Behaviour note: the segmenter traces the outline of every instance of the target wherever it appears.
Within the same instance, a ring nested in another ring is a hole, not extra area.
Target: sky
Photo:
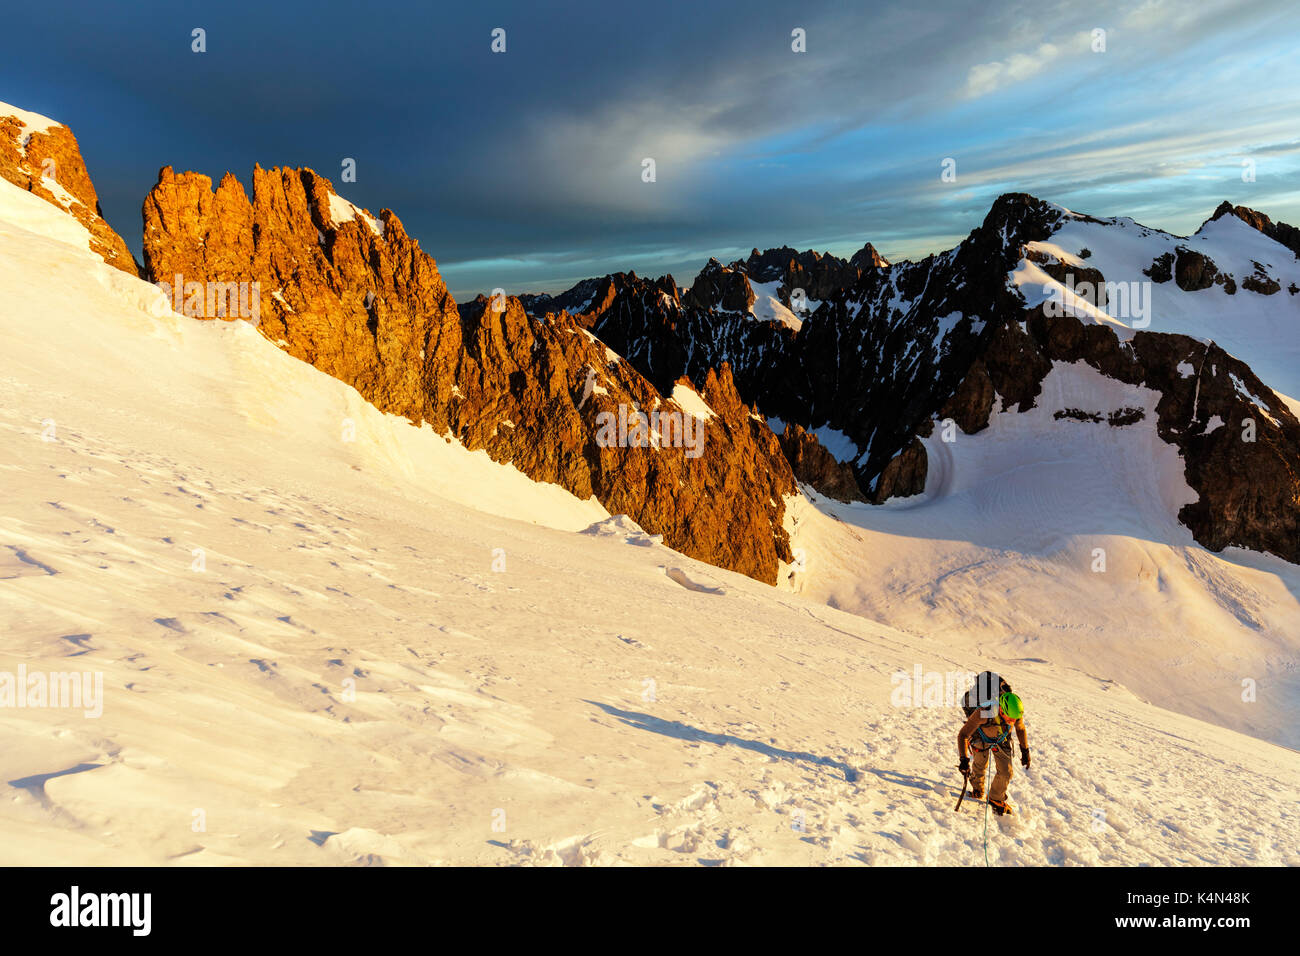
[[[848,255],[870,240],[891,261],[948,249],[978,225],[998,193],[1021,190],[1097,216],[1125,215],[1178,234],[1192,233],[1224,198],[1300,225],[1300,22],[1288,0],[1092,2],[858,3],[570,2],[201,2],[141,0],[120,4],[44,0],[7,8],[0,100],[65,122],[77,135],[107,218],[139,256],[141,203],[164,165],[219,177],[229,169],[249,187],[253,166],[308,166],[332,180],[340,194],[373,212],[390,207],[435,260],[458,302],[498,287],[510,293],[562,290],[585,277],[626,270],[689,284],[710,256],[729,261],[757,249],[784,245]],[[206,52],[192,50],[194,29],[205,30]],[[341,180],[346,159],[355,160],[356,182]],[[492,51],[496,29],[504,30],[504,52]],[[654,160],[654,182],[645,182],[644,160]]]

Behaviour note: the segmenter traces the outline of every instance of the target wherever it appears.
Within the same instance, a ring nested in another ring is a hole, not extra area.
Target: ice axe
[[[962,775],[964,780],[962,792],[954,809],[955,812],[960,810],[960,807],[964,799],[965,793],[969,784],[969,774],[967,773]]]

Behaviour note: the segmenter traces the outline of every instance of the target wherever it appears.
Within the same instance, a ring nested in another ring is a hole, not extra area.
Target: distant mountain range
[[[286,352],[349,384],[380,410],[403,416],[583,498],[593,497],[685,554],[774,583],[791,553],[786,501],[804,485],[836,499],[876,502],[928,493],[932,442],[978,435],[997,410],[1027,411],[1055,401],[1042,384],[1059,364],[1084,364],[1110,380],[1159,392],[1155,413],[1111,402],[1105,389],[1087,403],[1052,408],[1053,421],[1107,428],[1150,428],[1183,457],[1187,485],[1199,495],[1177,517],[1207,549],[1242,546],[1300,563],[1300,281],[1300,230],[1225,201],[1192,237],[1176,237],[1125,219],[1096,219],[1022,193],[1002,195],[962,244],[918,262],[888,263],[868,243],[849,259],[781,247],[727,265],[711,259],[689,286],[622,273],[585,280],[562,294],[452,300],[435,264],[389,209],[374,216],[342,199],[328,180],[308,169],[254,169],[251,196],[229,172],[215,188],[209,176],[164,168],[144,203],[143,265],[100,217],[95,192],[70,130],[31,114],[0,106],[0,176],[72,213],[92,234],[92,248],[113,266],[175,289],[177,306],[198,318],[231,318],[209,310],[213,287],[255,283],[258,328]]]

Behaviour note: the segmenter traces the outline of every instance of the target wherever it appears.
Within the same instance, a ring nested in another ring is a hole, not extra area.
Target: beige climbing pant
[[[971,773],[971,783],[973,792],[978,796],[982,795],[989,751],[993,752],[995,767],[995,775],[987,798],[996,803],[1006,802],[1007,788],[1013,776],[1013,765],[1009,740],[1000,745],[984,749],[980,749],[972,746]]]

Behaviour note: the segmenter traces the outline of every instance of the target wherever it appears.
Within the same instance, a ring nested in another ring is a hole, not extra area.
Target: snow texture
[[[808,552],[802,596],[693,561],[651,542],[624,519],[367,405],[352,389],[284,353],[245,322],[195,321],[171,313],[159,291],[100,262],[58,209],[0,181],[0,460],[5,506],[0,517],[1,669],[102,674],[102,716],[61,708],[0,708],[0,763],[11,797],[0,805],[1,862],[13,864],[983,864],[978,806],[956,813],[955,708],[895,703],[899,675],[1000,668],[1026,700],[1035,765],[1011,784],[1026,819],[988,824],[992,864],[1300,864],[1296,801],[1300,763],[1264,736],[1293,743],[1295,687],[1265,665],[1294,659],[1297,579],[1272,563],[1199,551],[1169,520],[1181,496],[1176,462],[1141,425],[1116,430],[1069,422],[1059,442],[1043,444],[1035,415],[998,415],[989,430],[947,449],[919,508],[831,508],[792,498],[797,545]],[[1244,672],[1260,677],[1259,719],[1223,702]],[[1058,368],[1051,385],[1072,401],[1099,394],[1079,370]],[[1092,545],[1110,548],[1110,573],[1085,574]],[[1117,390],[1108,400],[1140,404],[1150,396]],[[1194,686],[1208,697],[1200,706],[1175,697]],[[1149,469],[1115,467],[1136,453]]]

